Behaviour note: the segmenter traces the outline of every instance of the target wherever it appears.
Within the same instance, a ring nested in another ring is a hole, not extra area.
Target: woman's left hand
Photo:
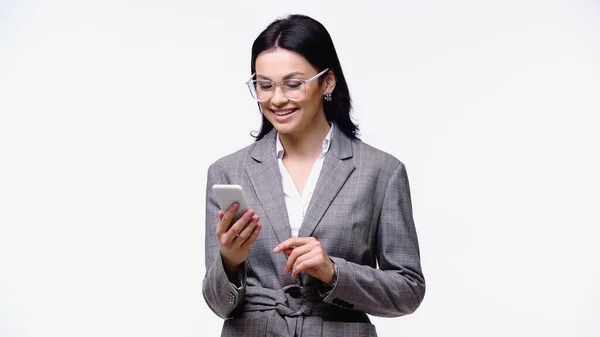
[[[319,241],[312,237],[297,238],[291,238],[277,245],[273,250],[274,253],[283,252],[288,256],[288,258],[284,272],[292,272],[292,278],[295,278],[301,271],[305,271],[311,276],[318,279],[323,282],[328,284],[333,280],[334,274],[334,267],[332,262]]]

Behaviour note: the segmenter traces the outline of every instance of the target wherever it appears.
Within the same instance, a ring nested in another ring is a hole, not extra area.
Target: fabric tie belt
[[[289,285],[279,290],[250,286],[246,287],[245,300],[243,311],[247,312],[256,311],[271,310],[275,309],[280,316],[294,317],[316,315],[325,315],[325,305],[321,300],[317,290],[313,287],[308,286],[304,287],[297,285]]]

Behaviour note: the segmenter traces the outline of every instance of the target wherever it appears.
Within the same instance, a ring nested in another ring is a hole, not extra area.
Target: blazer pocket
[[[345,322],[327,321],[323,321],[323,336],[334,337],[377,337],[376,329],[374,325],[369,323]]]
[[[232,318],[224,321],[221,337],[234,337],[238,336],[251,337],[264,337],[267,333],[268,319],[264,318]]]

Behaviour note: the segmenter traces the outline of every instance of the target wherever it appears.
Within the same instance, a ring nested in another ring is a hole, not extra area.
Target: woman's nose
[[[273,104],[277,106],[282,106],[282,104],[287,102],[289,98],[285,97],[282,87],[281,89],[281,86],[276,86],[275,89],[272,99],[271,99]]]

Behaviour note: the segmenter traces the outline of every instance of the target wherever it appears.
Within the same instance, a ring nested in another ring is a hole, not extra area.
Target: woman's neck
[[[296,158],[316,158],[322,151],[322,144],[330,129],[330,127],[324,115],[319,120],[310,127],[291,134],[279,134],[280,140],[284,148],[284,156]]]

